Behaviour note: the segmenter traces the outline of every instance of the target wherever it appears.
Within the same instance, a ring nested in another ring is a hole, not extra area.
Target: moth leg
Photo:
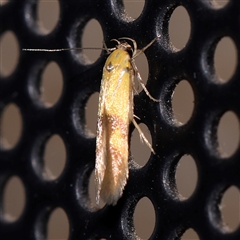
[[[148,141],[141,129],[133,117],[132,121],[135,127],[138,131],[140,136],[140,139],[144,141],[145,143],[150,149],[153,154],[155,154],[155,152],[152,147],[150,143]]]
[[[133,114],[134,117],[140,120],[140,118],[138,116],[134,115]]]
[[[160,99],[156,99],[153,97],[151,95],[145,86],[145,85],[142,79],[138,69],[136,65],[135,60],[132,58],[130,61],[137,79],[140,84],[147,95],[150,99],[156,102],[161,102],[161,100]]]
[[[159,35],[156,37],[149,43],[143,48],[136,51],[134,51],[133,58],[135,58],[139,55],[141,54],[153,44],[157,39],[161,37],[161,35]],[[135,44],[134,47],[135,49]]]
[[[140,94],[139,93],[134,84],[133,86],[133,90],[136,95]]]

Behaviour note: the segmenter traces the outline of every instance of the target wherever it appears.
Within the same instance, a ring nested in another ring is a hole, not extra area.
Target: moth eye
[[[109,73],[110,72],[114,69],[114,67],[112,63],[111,61],[106,67],[106,69]]]

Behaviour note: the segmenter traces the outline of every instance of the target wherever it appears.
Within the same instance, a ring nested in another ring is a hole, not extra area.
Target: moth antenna
[[[53,49],[33,49],[23,48],[22,51],[27,51],[42,52],[59,52],[64,51],[79,50],[89,49],[94,50],[101,50],[104,48],[96,48],[90,47],[92,48],[88,47],[90,48],[86,47],[88,48],[69,48]]]

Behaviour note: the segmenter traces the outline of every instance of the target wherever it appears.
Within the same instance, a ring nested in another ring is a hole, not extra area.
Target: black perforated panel
[[[240,148],[225,161],[218,150],[216,131],[219,119],[226,111],[231,110],[240,118],[240,67],[238,61],[235,73],[227,83],[221,83],[214,71],[213,55],[216,45],[222,37],[228,36],[234,41],[239,59],[240,39],[240,6],[239,1],[230,0],[225,7],[216,9],[210,1],[200,0],[147,0],[142,13],[137,20],[132,21],[126,16],[122,2],[115,0],[59,0],[61,14],[56,28],[48,35],[43,35],[36,24],[36,8],[37,0],[11,0],[0,8],[1,34],[10,29],[16,34],[20,48],[48,48],[81,47],[79,42],[85,25],[93,17],[101,24],[105,42],[109,44],[110,39],[126,36],[136,39],[140,49],[158,35],[163,36],[146,51],[149,67],[148,90],[154,97],[162,99],[160,104],[152,102],[144,92],[135,97],[135,107],[134,112],[149,129],[151,133],[153,146],[157,154],[151,156],[144,168],[136,168],[130,159],[130,177],[123,195],[116,206],[106,206],[97,212],[90,207],[88,196],[88,183],[89,177],[94,168],[95,156],[95,138],[89,136],[85,128],[85,105],[90,96],[99,90],[103,65],[106,59],[105,51],[93,65],[85,65],[81,53],[74,51],[49,53],[43,52],[21,52],[17,68],[9,77],[0,79],[0,114],[9,103],[14,103],[19,107],[23,120],[23,131],[19,142],[12,150],[0,149],[0,195],[2,200],[3,187],[10,176],[16,175],[22,180],[26,193],[26,205],[22,215],[16,222],[8,223],[1,214],[0,225],[0,239],[45,239],[48,216],[55,207],[62,207],[68,216],[70,227],[69,239],[137,239],[133,223],[133,214],[136,204],[142,197],[147,196],[153,204],[156,216],[155,230],[149,239],[180,239],[186,229],[193,228],[201,240],[240,240],[240,228],[233,232],[227,232],[223,226],[219,206],[222,194],[230,185],[240,187]],[[67,161],[63,172],[57,180],[50,181],[41,177],[43,157],[43,145],[52,134],[59,134],[66,145]],[[60,66],[63,76],[64,87],[60,100],[50,109],[40,103],[38,89],[43,68],[49,61],[54,61]],[[179,125],[173,117],[171,100],[174,88],[181,79],[186,79],[192,87],[195,99],[193,115],[185,125]],[[197,186],[192,196],[182,202],[175,185],[175,172],[179,159],[185,154],[190,154],[196,162],[198,174]],[[191,24],[190,38],[185,48],[177,52],[171,45],[168,34],[168,24],[172,11],[181,4],[189,13]]]

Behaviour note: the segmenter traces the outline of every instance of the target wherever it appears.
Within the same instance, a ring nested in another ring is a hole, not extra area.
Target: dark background
[[[233,154],[239,144],[239,120],[233,112],[227,112],[222,118],[218,127],[218,138],[220,150],[224,155],[228,156]],[[17,177],[11,177],[5,188],[3,199],[3,205],[4,213],[10,221],[14,221],[21,215],[25,202],[24,188],[21,180]],[[218,75],[224,81],[228,81],[234,72],[237,60],[234,42],[229,37],[224,37],[218,44],[215,54],[215,67]],[[0,127],[1,139],[4,144],[10,148],[16,144],[21,134],[21,118],[17,106],[12,103],[4,112],[1,117]],[[191,25],[187,11],[182,7],[178,7],[173,13],[170,19],[170,27],[169,32],[172,43],[177,49],[181,50],[187,44],[191,29]],[[52,61],[46,68],[42,80],[42,97],[44,102],[50,106],[56,103],[61,95],[62,87],[62,77],[60,68]],[[187,81],[182,81],[176,88],[173,97],[173,108],[176,119],[185,124],[191,116],[194,105],[194,99],[193,92],[190,85]],[[8,31],[0,39],[0,71],[1,75],[6,76],[10,75],[14,69],[18,60],[19,51],[20,51],[17,40],[12,32]],[[180,161],[177,171],[177,185],[179,192],[183,197],[188,198],[194,190],[197,180],[197,171],[195,163],[190,156],[184,155]],[[59,136],[55,135],[49,141],[46,148],[44,157],[46,166],[49,170],[54,178],[59,176],[64,167],[66,154],[63,142]],[[141,238],[146,239],[150,236],[153,230],[155,221],[155,216],[152,204],[147,198],[143,198],[138,204],[134,216],[134,221],[137,233]],[[232,187],[225,192],[221,206],[223,218],[226,224],[232,229],[236,229],[240,221],[240,206],[239,189]],[[41,0],[38,7],[39,26],[46,30],[46,34],[54,29],[58,19],[59,13],[59,6],[57,0],[46,1]],[[48,224],[49,230],[48,239],[67,239],[69,232],[69,226],[66,214],[60,207],[52,213]],[[103,36],[101,28],[96,20],[91,20],[86,27],[84,33],[82,41],[84,47],[102,47]],[[94,135],[96,131],[98,94],[94,94],[89,100],[86,111],[87,127]],[[134,131],[131,146],[132,155],[139,159],[148,159],[150,152],[148,148],[140,142],[138,133]],[[144,1],[129,1],[125,0],[124,2],[127,13],[133,18],[137,18],[140,14],[144,5]],[[148,74],[148,67],[146,58],[143,53],[136,61],[142,77],[146,81]],[[94,62],[99,56],[101,50],[86,50],[84,51],[90,62]],[[190,229],[184,235],[181,239],[199,239],[196,233]],[[92,175],[89,191],[93,205],[95,200],[94,187],[94,180]],[[219,8],[224,7],[227,1],[215,1]],[[141,123],[141,127],[150,140],[150,135],[145,126]],[[147,162],[137,162],[142,166]],[[4,5],[6,1],[1,1],[1,5]]]

